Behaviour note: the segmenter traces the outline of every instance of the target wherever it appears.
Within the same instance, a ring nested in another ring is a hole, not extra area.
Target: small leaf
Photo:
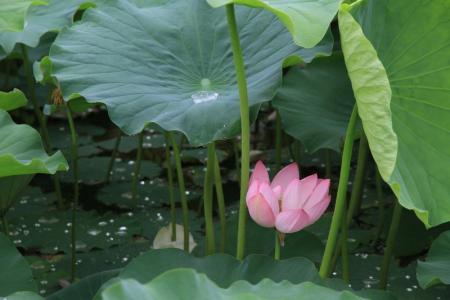
[[[60,151],[50,156],[44,151],[41,139],[39,133],[33,128],[27,125],[19,125],[13,122],[11,118],[7,112],[0,110],[0,177],[40,173],[48,173],[53,174],[59,171],[68,171],[68,166],[67,162]]]
[[[21,107],[26,105],[27,101],[27,99],[23,92],[18,89],[14,89],[13,91],[9,92],[4,92],[0,91],[0,109],[7,111],[13,110]]]

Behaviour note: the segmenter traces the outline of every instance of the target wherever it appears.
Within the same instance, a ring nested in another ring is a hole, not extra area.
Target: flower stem
[[[174,156],[177,174],[179,190],[180,190],[180,197],[182,209],[183,218],[184,240],[184,250],[189,253],[189,215],[187,202],[186,195],[184,178],[181,160],[179,148],[177,144],[173,134],[170,132],[168,132],[168,136],[171,142]]]
[[[366,164],[368,157],[368,144],[366,136],[362,131],[358,152],[357,166],[355,174],[354,185],[353,183],[350,201],[348,210],[344,219],[342,230],[331,265],[330,271],[334,269],[338,258],[341,254],[341,252],[344,248],[344,244],[347,238],[348,234],[349,227],[358,208],[360,206],[362,193],[363,189],[366,170]],[[344,253],[342,253],[342,259],[344,259]]]
[[[354,182],[353,184],[350,201],[349,208],[347,215],[347,224],[350,224],[352,219],[359,210],[364,184],[368,154],[369,155],[367,138],[363,130],[362,132],[359,144],[358,156]]]
[[[378,202],[379,212],[379,219],[377,228],[374,241],[377,242],[380,237],[384,227],[385,219],[385,204],[382,187],[382,181],[381,176],[378,169],[376,169],[376,189]]]
[[[281,168],[282,145],[282,132],[281,119],[280,115],[278,111],[276,111],[276,127],[275,132],[276,130],[275,145],[275,155],[276,167],[276,171],[279,171]]]
[[[386,247],[385,249],[381,267],[380,276],[380,280],[379,289],[386,289],[388,278],[389,267],[392,255],[396,240],[398,229],[400,223],[402,211],[402,206],[396,201],[393,212],[393,214],[386,243]]]
[[[326,149],[325,152],[325,158],[326,162],[325,166],[326,168],[325,177],[331,179],[332,167],[331,154],[332,150],[328,149]]]
[[[110,159],[108,166],[107,173],[105,178],[105,182],[107,185],[110,181],[113,170],[114,165],[118,152],[121,141],[122,135],[120,134],[116,139],[112,153]]]
[[[343,273],[343,279],[347,285],[350,281],[349,259],[348,248],[348,229],[347,222],[344,221],[340,223],[342,228],[341,231],[341,241],[340,245],[341,255],[341,261]],[[344,213],[343,220],[346,220],[346,209],[347,211],[346,204],[344,208]]]
[[[143,145],[143,140],[145,133],[145,132],[144,128],[138,136],[138,142],[137,149],[136,160],[133,173],[132,184],[132,193],[131,197],[135,208],[138,204],[138,184],[141,166],[142,159]]]
[[[0,218],[1,218],[1,222],[3,231],[6,236],[9,237],[9,230],[8,223],[6,219],[6,216],[4,215],[3,214]]]
[[[214,174],[216,194],[218,205],[219,216],[221,229],[220,252],[224,253],[226,249],[227,227],[226,224],[225,207],[224,194],[223,190],[221,173],[220,168],[219,161],[217,155],[217,151],[215,154],[215,159]]]
[[[171,226],[172,232],[171,236],[171,240],[174,241],[176,240],[176,217],[175,202],[173,188],[174,187],[173,180],[173,173],[171,156],[170,151],[170,140],[169,136],[167,132],[164,132],[165,142],[165,147],[166,165],[168,178],[169,200],[170,204]]]
[[[206,255],[214,254],[215,250],[214,224],[213,221],[213,182],[214,178],[215,158],[215,146],[214,142],[208,144],[207,149],[208,154],[207,163],[207,168],[205,176],[204,185],[204,191],[203,195],[204,205],[204,212],[206,231]]]
[[[350,168],[356,121],[358,113],[356,104],[355,104],[347,127],[345,140],[342,157],[340,176],[334,212],[324,254],[319,271],[319,275],[323,278],[328,277],[331,270],[331,265],[334,251],[335,251],[336,242],[338,237],[339,230],[343,221],[343,216],[345,212],[345,205]]]
[[[78,205],[79,195],[79,185],[78,162],[78,138],[71,110],[68,104],[65,101],[66,110],[71,137],[71,157],[73,177],[74,183],[74,190],[72,206],[71,236],[71,274],[70,281],[73,282],[76,276],[76,213]]]
[[[236,257],[239,259],[243,259],[245,250],[245,231],[247,215],[247,210],[245,198],[247,192],[249,176],[249,166],[250,162],[249,158],[250,146],[250,132],[249,109],[247,85],[244,62],[239,39],[239,35],[237,27],[234,8],[233,4],[226,5],[227,17],[232,49],[240,100],[241,126],[241,177],[240,196],[239,213]]]
[[[22,51],[23,61],[24,70],[26,78],[28,91],[28,96],[32,103],[34,112],[39,124],[39,125],[44,147],[47,153],[49,153],[52,151],[52,147],[45,118],[43,114],[40,109],[37,99],[36,94],[36,86],[32,68],[28,53],[27,46],[23,44],[20,45]],[[57,172],[52,178],[58,203],[58,206],[61,210],[63,207],[63,201],[60,182]]]
[[[276,260],[280,260],[280,256],[281,250],[280,239],[279,234],[275,229],[275,242],[274,255],[274,259]]]
[[[240,169],[239,149],[239,145],[235,138],[233,141],[233,149],[235,161],[236,172],[237,176],[237,180],[240,185],[241,172]]]

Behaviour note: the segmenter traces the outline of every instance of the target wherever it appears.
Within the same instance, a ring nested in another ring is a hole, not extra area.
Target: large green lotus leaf
[[[4,92],[0,91],[0,109],[7,111],[13,110],[23,106],[26,105],[27,101],[26,97],[23,92],[18,89],[14,89],[13,91],[9,92]]]
[[[192,268],[205,274],[218,285],[225,288],[229,286],[236,280],[245,280],[251,283],[256,284],[264,278],[270,278],[271,280],[278,281],[285,279],[295,283],[306,281],[315,281],[319,280],[317,270],[312,262],[304,258],[299,257],[276,261],[271,257],[263,255],[252,255],[248,256],[242,261],[237,260],[233,256],[224,254],[218,254],[197,258],[177,249],[164,249],[162,250],[153,250],[146,253],[135,259],[128,265],[124,268],[119,277],[124,279],[131,278],[143,283],[148,282],[168,270],[178,268]]]
[[[136,299],[148,300],[153,299],[194,299],[198,300],[207,299],[231,299],[235,300],[266,299],[282,299],[286,300],[291,299],[301,300],[305,299],[326,299],[330,300],[363,299],[347,291],[339,292],[307,282],[299,284],[293,284],[288,281],[283,281],[279,283],[274,282],[268,279],[264,279],[255,285],[245,281],[238,281],[233,283],[229,288],[225,289],[221,288],[212,280],[208,278],[205,274],[201,274],[191,269],[176,269],[168,271],[146,284],[142,284],[135,280],[131,279],[120,280],[112,284],[104,290],[94,299],[103,300],[113,300]]]
[[[295,42],[300,46],[308,48],[312,47],[319,43],[324,36],[330,24],[338,10],[341,0],[287,0],[282,1],[278,0],[270,0],[266,1],[262,0],[207,0],[212,7],[217,7],[229,4],[241,4],[258,8],[263,8],[275,14],[291,33]]]
[[[332,56],[320,58],[302,68],[294,67],[285,75],[282,85],[273,101],[273,105],[277,108],[281,116],[283,127],[288,134],[300,140],[310,153],[320,149],[327,148],[340,152],[343,137],[355,102],[350,82],[347,74],[343,57],[341,53],[336,53]]]
[[[450,127],[450,91],[447,86],[450,79],[450,53],[448,49],[450,42],[450,14],[450,2],[446,0],[427,1],[415,0],[376,0],[358,1],[350,7],[344,5],[339,15],[342,48],[357,102],[364,129],[367,135],[371,151],[383,177],[389,184],[404,207],[415,210],[421,220],[428,226],[434,226],[450,220],[450,187],[448,180],[450,173],[450,149],[449,145]]]
[[[213,140],[228,138],[238,133],[240,124],[239,99],[225,13],[223,9],[213,9],[203,0],[171,1],[161,6],[141,8],[127,1],[112,1],[110,5],[87,11],[80,22],[62,32],[57,38],[50,51],[54,74],[60,83],[65,99],[69,100],[81,95],[89,102],[101,102],[107,105],[110,119],[129,135],[140,132],[147,123],[155,122],[166,130],[182,131],[192,144],[205,144]],[[293,44],[289,33],[273,15],[265,11],[239,7],[237,14],[242,46],[245,58],[250,102],[251,106],[271,100],[281,81],[281,69],[285,59],[295,57],[309,63],[316,55],[329,55],[332,45],[330,34],[317,48],[303,49]]]
[[[41,37],[48,32],[57,32],[63,27],[71,24],[73,16],[82,4],[97,2],[100,0],[66,0],[62,1],[58,0],[47,0],[48,3],[44,6],[31,6],[25,18],[25,25],[22,30],[15,32],[0,32],[0,57],[8,55],[13,51],[15,46],[20,43],[32,47],[38,46]],[[17,0],[8,0],[11,1],[19,1]],[[22,2],[25,0],[19,0]]]
[[[26,261],[17,250],[14,245],[4,234],[0,233],[0,297],[5,297],[17,291],[37,291],[36,283],[34,282],[30,268]]]
[[[19,31],[23,29],[25,24],[25,17],[31,5],[39,5],[46,4],[46,1],[26,0],[0,0],[1,7],[0,12],[0,31]]]
[[[419,261],[417,267],[417,278],[420,285],[423,289],[425,289],[439,283],[450,284],[450,231],[446,231],[439,236],[433,243],[427,256],[426,261]]]
[[[13,122],[11,118],[7,112],[0,110],[0,177],[9,176],[30,174],[39,173],[49,173],[53,174],[58,171],[66,171],[69,167],[65,159],[59,151],[49,157],[44,150],[39,133],[34,129],[27,125],[19,125]]]

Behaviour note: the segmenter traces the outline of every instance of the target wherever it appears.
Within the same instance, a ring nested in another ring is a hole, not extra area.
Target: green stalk
[[[3,90],[8,91],[9,89],[10,76],[11,70],[11,61],[7,60],[5,62],[5,80],[3,86]]]
[[[380,280],[379,289],[386,289],[388,278],[389,267],[396,240],[398,229],[400,223],[402,211],[402,207],[397,200],[394,207],[393,214],[386,243],[386,247],[385,249],[381,267],[380,276]]]
[[[279,234],[275,229],[275,242],[274,255],[274,259],[276,260],[280,260],[280,256],[281,250],[280,239]]]
[[[171,160],[170,147],[170,140],[169,136],[167,132],[164,132],[165,141],[165,147],[166,165],[168,177],[169,198],[170,206],[170,210],[172,231],[171,240],[174,241],[176,240],[176,217],[175,202],[173,188],[174,187],[173,180],[173,172]]]
[[[247,82],[245,72],[245,68],[240,44],[238,31],[235,16],[234,5],[229,3],[226,7],[228,25],[229,29],[233,56],[240,99],[241,127],[241,177],[240,196],[239,213],[236,257],[239,259],[243,259],[245,250],[245,242],[247,210],[245,198],[247,192],[249,177],[249,168],[250,160],[249,156],[250,150],[250,131],[249,110],[247,86]]]
[[[52,148],[47,126],[45,118],[41,110],[40,110],[35,91],[36,86],[32,68],[29,58],[27,48],[24,44],[20,44],[23,58],[24,70],[26,78],[28,90],[28,95],[32,103],[34,112],[39,124],[39,125],[44,147],[47,153],[51,152]],[[62,209],[63,207],[63,202],[60,183],[59,177],[58,173],[53,176],[53,181],[54,185],[59,208]]]
[[[74,192],[72,206],[72,211],[71,234],[71,274],[70,281],[74,282],[76,275],[76,211],[78,206],[79,194],[79,188],[78,165],[78,137],[76,131],[72,114],[69,105],[65,102],[66,109],[71,137],[71,156],[72,168],[74,183]]]
[[[278,111],[276,111],[276,132],[275,151],[276,171],[279,171],[281,168],[282,145],[282,132],[281,119],[280,115]]]
[[[364,132],[362,130],[359,146],[357,164],[353,186],[350,200],[349,209],[347,216],[347,223],[350,224],[352,219],[359,210],[361,204],[361,200],[363,191],[366,168],[369,153],[368,149],[368,145],[367,138]]]
[[[9,237],[9,230],[8,223],[6,219],[6,217],[7,216],[3,215],[0,217],[3,230],[4,234],[8,237]]]
[[[377,241],[380,237],[384,227],[385,219],[385,204],[382,187],[382,181],[381,176],[378,169],[376,169],[376,189],[378,202],[379,212],[379,220],[378,224],[374,241]]]
[[[348,248],[348,227],[346,222],[341,222],[341,228],[342,226],[341,233],[341,248],[340,246],[341,254],[341,259],[343,274],[343,279],[347,285],[350,281],[349,259]],[[346,204],[344,207],[344,214],[343,218],[345,221],[346,217]]]
[[[294,140],[291,144],[290,151],[291,149],[291,156],[294,161],[299,165],[300,165],[301,155],[301,149],[300,144],[298,140],[294,139]]]
[[[204,212],[206,232],[206,255],[214,254],[215,250],[214,224],[213,221],[213,182],[214,178],[215,158],[215,147],[214,142],[208,144],[207,149],[208,154],[207,163],[207,170],[205,175],[204,186],[203,201],[204,199]]]
[[[239,155],[238,143],[237,142],[235,138],[233,141],[233,149],[235,161],[236,172],[237,174],[238,183],[240,184],[240,179],[241,177],[240,172]]]
[[[215,152],[215,159],[214,174],[216,194],[218,205],[219,216],[221,229],[221,234],[220,250],[223,254],[226,249],[226,241],[227,235],[225,209],[225,204],[223,188],[219,162],[217,155]]]
[[[319,271],[319,275],[323,278],[328,277],[331,270],[331,264],[338,236],[339,230],[343,221],[343,216],[345,212],[345,205],[350,168],[356,121],[358,113],[356,104],[355,103],[346,132],[345,142],[343,150],[340,177],[337,194],[334,213],[333,214],[331,225],[326,245],[324,254]]]
[[[134,205],[134,207],[136,207],[138,203],[138,184],[140,172],[142,158],[143,146],[143,139],[145,134],[143,129],[141,133],[138,136],[138,143],[135,166],[134,168],[132,182],[132,193],[131,197]]]
[[[184,177],[183,172],[180,154],[179,148],[177,144],[173,134],[171,132],[167,132],[171,142],[176,166],[178,180],[178,184],[180,191],[180,197],[182,208],[183,219],[184,235],[184,250],[189,253],[189,215],[187,201],[186,197]]]
[[[333,150],[327,149],[325,150],[326,168],[326,173],[325,177],[331,179],[332,168],[331,155],[331,151]]]
[[[341,235],[334,255],[330,269],[333,270],[336,265],[338,257],[339,257],[344,246],[344,244],[347,239],[348,231],[353,218],[358,209],[356,209],[360,206],[363,189],[366,170],[366,165],[368,157],[368,144],[366,136],[363,131],[362,133],[359,145],[357,164],[355,175],[354,183],[352,189],[350,201],[348,210],[346,214],[344,225],[342,229]]]
[[[107,173],[105,178],[105,182],[107,185],[110,181],[113,170],[114,165],[118,152],[121,141],[122,135],[120,134],[116,139],[113,150],[111,155],[110,160],[108,164]]]

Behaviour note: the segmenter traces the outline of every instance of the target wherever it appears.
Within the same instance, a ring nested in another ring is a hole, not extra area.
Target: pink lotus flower
[[[310,225],[319,219],[329,205],[331,198],[329,193],[330,179],[319,179],[316,174],[307,177],[299,180],[299,170],[297,164],[293,163],[283,168],[274,178],[271,183],[266,168],[262,162],[258,160],[250,180],[246,200],[250,215],[255,222],[264,227],[275,227],[280,233],[291,233],[296,232]]]

